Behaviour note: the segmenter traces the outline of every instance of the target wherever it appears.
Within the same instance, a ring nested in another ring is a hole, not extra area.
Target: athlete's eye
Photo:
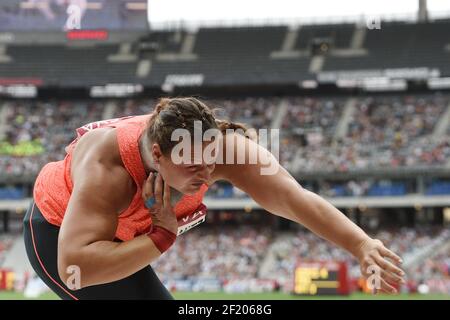
[[[190,165],[185,168],[190,172],[194,172],[197,171],[202,167],[198,165]]]

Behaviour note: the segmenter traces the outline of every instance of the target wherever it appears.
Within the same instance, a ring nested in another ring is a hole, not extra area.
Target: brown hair
[[[241,129],[245,132],[247,129],[245,125],[240,123],[235,123],[225,120],[216,119],[214,113],[205,103],[194,97],[178,97],[176,98],[160,98],[156,105],[153,115],[149,121],[146,133],[150,141],[159,144],[162,153],[167,155],[177,143],[177,141],[171,141],[171,135],[174,130],[180,128],[186,128],[193,137],[194,129],[194,121],[202,121],[202,133],[207,130],[215,128],[220,129],[224,135],[227,128],[235,130]]]

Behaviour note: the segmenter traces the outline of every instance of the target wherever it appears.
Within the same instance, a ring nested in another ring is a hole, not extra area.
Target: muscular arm
[[[99,131],[87,134],[80,140],[74,153],[76,164],[72,166],[72,172],[74,187],[60,231],[58,243],[58,271],[61,278],[65,283],[70,275],[66,272],[68,267],[74,265],[79,267],[81,288],[115,281],[126,277],[138,271],[146,266],[162,254],[147,235],[138,236],[132,240],[119,243],[113,241],[118,223],[118,214],[124,206],[123,201],[124,195],[130,194],[130,177],[124,168],[111,162],[108,155],[111,151],[107,135]],[[95,149],[91,144],[96,144]]]
[[[248,194],[266,210],[274,214],[288,219],[303,225],[321,237],[330,241],[356,255],[360,244],[369,238],[364,231],[351,221],[341,212],[322,197],[301,187],[297,182],[278,162],[275,157],[262,147],[240,135],[230,135],[225,138],[228,146],[231,139],[235,138],[235,154],[241,153],[246,155],[248,161],[250,153],[262,155],[256,164],[250,164],[246,160],[246,164],[222,165],[217,168],[221,173],[223,179],[227,180]],[[269,168],[275,169],[273,174],[261,175],[262,168]]]
[[[228,135],[225,139],[225,146],[229,145],[231,140],[235,139],[234,147],[235,155],[239,153],[245,155],[246,160],[244,164],[225,164],[217,167],[216,178],[227,180],[250,195],[253,199],[269,212],[302,224],[319,236],[347,250],[359,260],[362,275],[369,279],[373,271],[378,270],[379,280],[376,290],[388,293],[393,293],[397,290],[390,284],[395,283],[404,283],[404,272],[391,262],[385,259],[386,257],[397,264],[401,264],[401,258],[389,250],[378,240],[372,239],[361,229],[336,208],[320,196],[301,187],[296,181],[278,162],[266,149],[240,135]],[[251,154],[258,154],[258,160],[253,164],[249,160]],[[270,173],[263,176],[262,172]]]

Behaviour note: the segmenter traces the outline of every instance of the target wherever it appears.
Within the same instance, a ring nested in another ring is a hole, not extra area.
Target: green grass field
[[[383,300],[387,299],[392,300],[450,300],[450,295],[437,294],[421,295],[417,294],[411,295],[407,294],[395,295],[391,296],[387,295],[369,295],[358,293],[353,294],[347,297],[337,296],[304,297],[300,297],[288,294],[280,293],[253,293],[233,294],[229,294],[221,292],[212,293],[198,292],[200,293],[190,292],[177,292],[173,294],[176,299],[189,300],[291,300],[295,299],[300,300],[328,300],[332,299],[337,300]],[[20,293],[8,292],[0,292],[0,300],[25,300],[24,296]],[[39,300],[58,300],[59,298],[54,293],[46,293],[39,297]]]

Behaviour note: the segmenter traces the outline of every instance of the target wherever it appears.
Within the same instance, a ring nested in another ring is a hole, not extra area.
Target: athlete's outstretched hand
[[[393,286],[398,286],[404,283],[405,272],[398,267],[402,263],[402,259],[397,255],[385,247],[381,241],[377,239],[368,239],[359,246],[357,255],[360,265],[361,272],[368,282],[369,286],[378,293],[380,292],[393,294],[398,292]]]
[[[142,189],[142,196],[145,203],[149,204],[149,209],[151,216],[153,225],[163,227],[172,233],[177,234],[178,228],[178,222],[170,201],[170,189],[169,185],[164,183],[161,175],[152,172],[146,180]],[[148,200],[153,197],[153,199],[149,202]]]

